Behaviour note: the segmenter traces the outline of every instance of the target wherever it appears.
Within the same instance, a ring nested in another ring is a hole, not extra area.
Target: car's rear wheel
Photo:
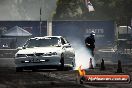
[[[72,63],[72,67],[73,65],[72,70],[75,66],[74,62],[73,61]]]

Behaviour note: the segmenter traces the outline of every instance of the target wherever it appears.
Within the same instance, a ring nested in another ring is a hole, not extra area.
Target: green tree
[[[60,20],[64,20],[75,19],[80,16],[82,12],[80,8],[79,3],[81,1],[77,0],[58,0],[57,3],[56,13],[54,14],[53,19],[57,20],[55,19]]]

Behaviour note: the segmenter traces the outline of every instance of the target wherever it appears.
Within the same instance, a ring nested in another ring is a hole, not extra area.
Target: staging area
[[[12,58],[0,58],[0,88],[18,88],[30,88],[28,87],[37,88],[43,88],[41,87],[47,88],[51,87],[52,88],[59,88],[57,87],[64,88],[98,88],[118,88],[116,87],[125,88],[130,88],[131,85],[132,87],[132,82],[125,84],[112,84],[112,85],[109,83],[99,83],[101,84],[95,83],[88,83],[80,84],[79,80],[79,75],[78,70],[74,71],[66,71],[48,70],[39,70],[35,72],[33,72],[30,70],[26,70],[23,72],[16,72],[15,69],[14,64],[10,62],[14,59]],[[86,71],[87,76],[88,75],[93,74],[129,74],[131,78],[132,76],[132,72],[131,67],[132,65],[122,65],[123,73],[116,73],[118,67],[117,64],[105,64],[105,70],[100,70],[100,64],[97,64],[95,68],[94,69],[90,69]],[[10,63],[10,65],[4,64],[3,66],[2,63]]]

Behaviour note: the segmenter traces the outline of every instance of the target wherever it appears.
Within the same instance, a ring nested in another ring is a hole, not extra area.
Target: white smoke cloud
[[[76,40],[75,42],[75,40],[71,42],[73,47],[74,47],[75,51],[75,59],[76,65],[75,70],[77,70],[81,65],[82,67],[80,68],[84,69],[88,69],[89,68],[90,58],[92,58],[92,63],[94,68],[95,67],[95,63],[94,56],[93,58],[89,51],[81,41]]]
[[[21,19],[21,15],[18,10],[19,10],[16,4],[12,4],[11,7],[12,11],[11,9],[11,15],[12,19],[18,18],[16,19]],[[16,3],[18,2],[14,2]],[[16,0],[15,0],[15,1],[16,1]]]

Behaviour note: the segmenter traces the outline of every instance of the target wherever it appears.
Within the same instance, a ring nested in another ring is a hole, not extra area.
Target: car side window
[[[62,37],[61,40],[62,45],[66,44],[66,43]]]

